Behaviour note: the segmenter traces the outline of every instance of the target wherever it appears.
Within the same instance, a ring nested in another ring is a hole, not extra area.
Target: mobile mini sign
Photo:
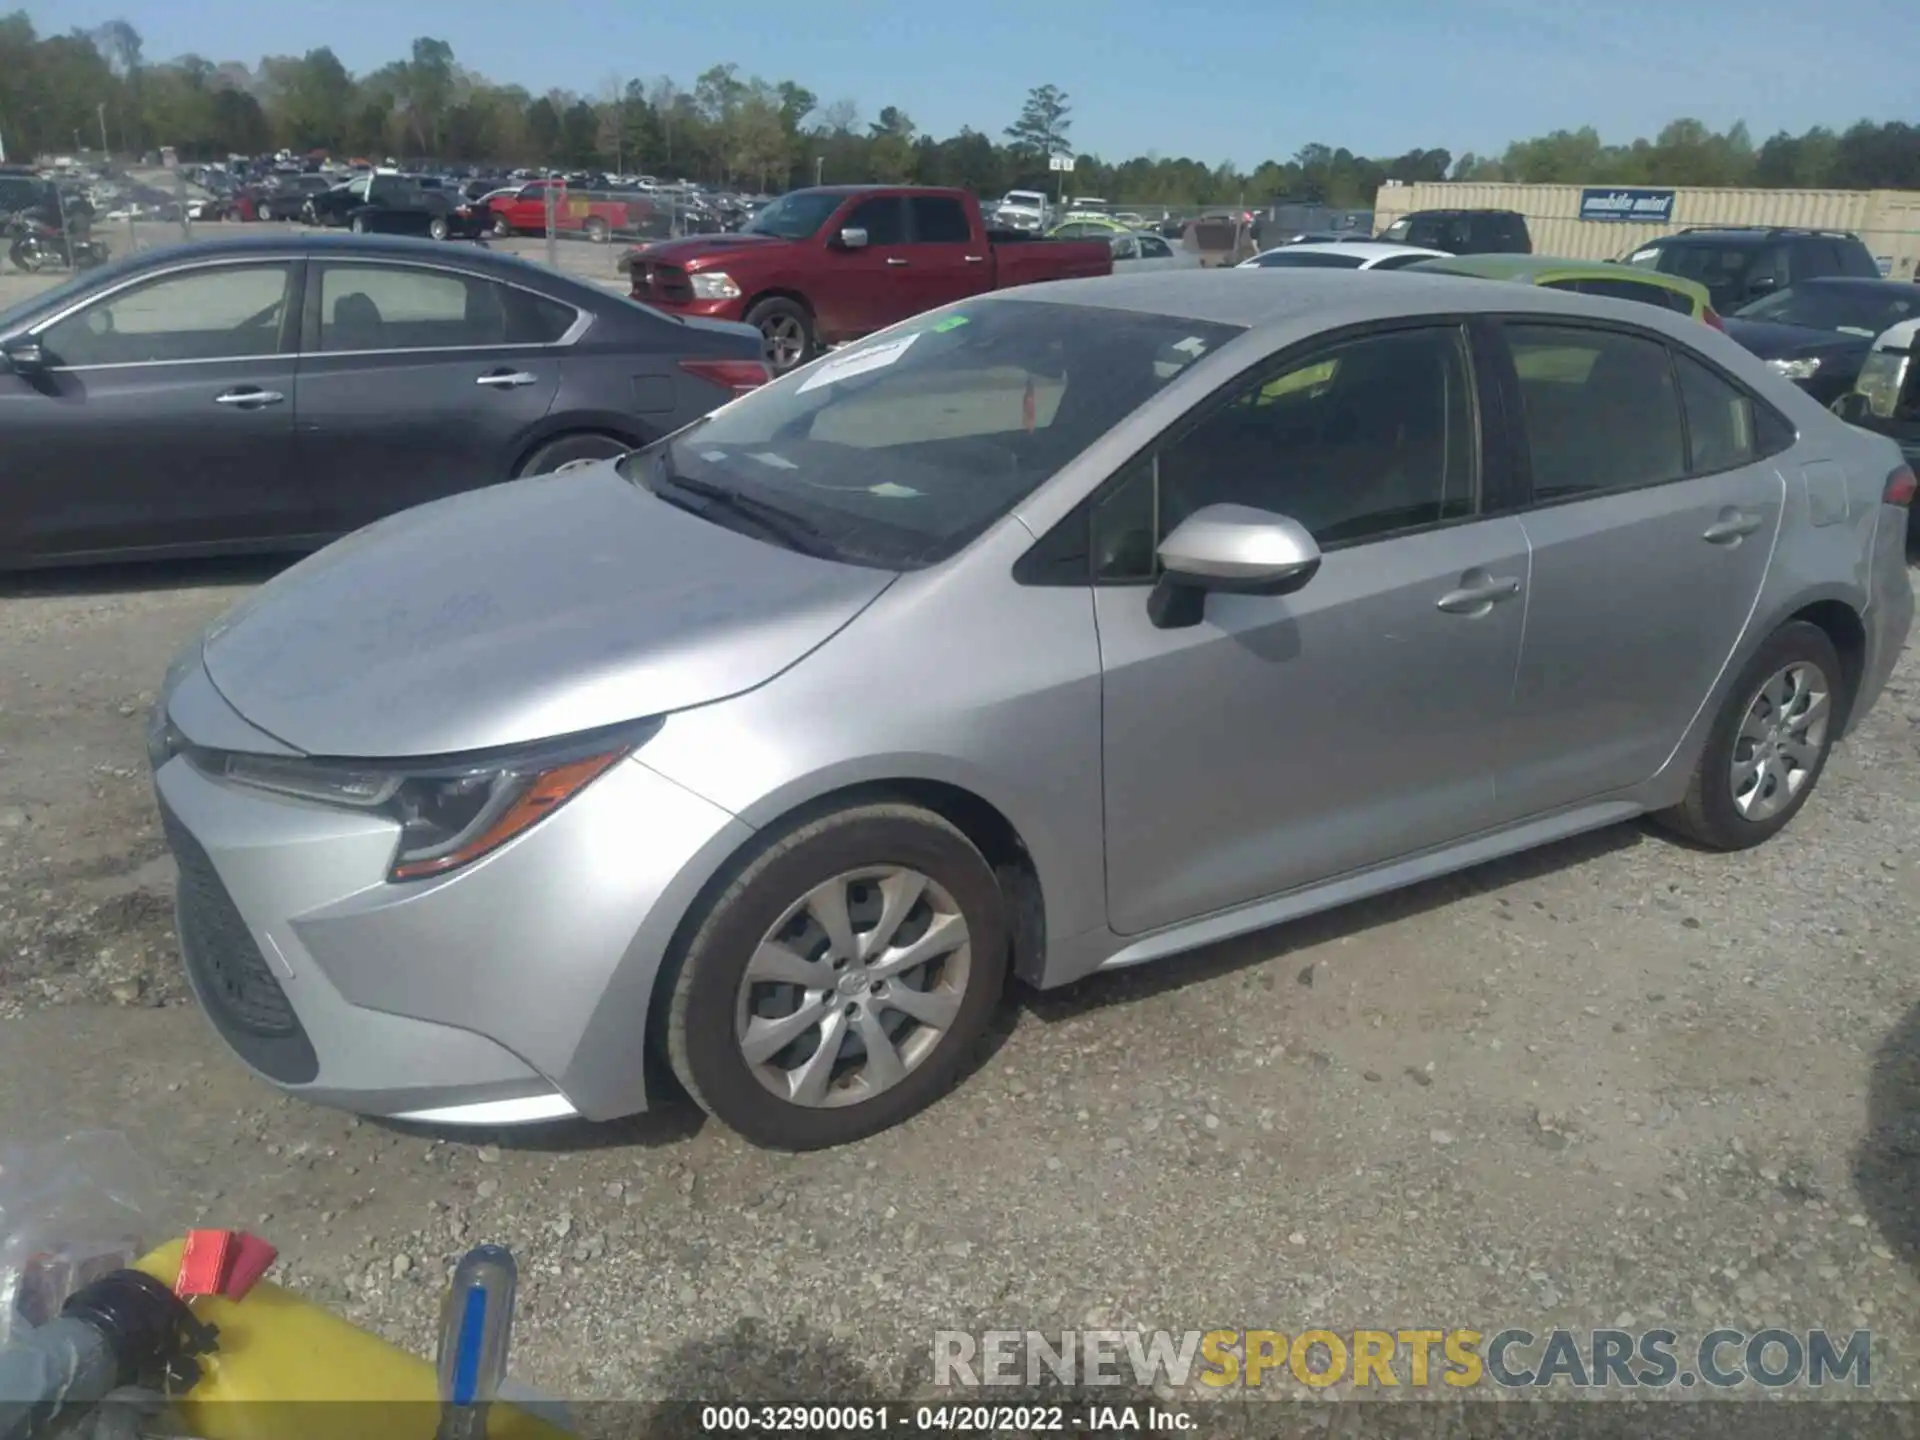
[[[1669,189],[1616,188],[1586,188],[1581,193],[1579,218],[1584,221],[1671,223],[1677,191]]]

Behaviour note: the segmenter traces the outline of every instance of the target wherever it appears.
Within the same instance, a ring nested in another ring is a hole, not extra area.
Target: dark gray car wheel
[[[776,377],[811,359],[817,350],[812,317],[805,308],[792,300],[775,297],[758,302],[745,316],[745,322],[760,329],[766,362]]]
[[[356,234],[363,234],[368,233],[369,227],[365,217],[357,215],[351,218],[350,227],[351,231]]]
[[[437,241],[444,241],[450,235],[448,221],[442,216],[435,216],[429,221],[428,233],[431,238]]]
[[[1812,794],[1844,718],[1848,699],[1840,660],[1828,635],[1812,623],[1792,622],[1772,634],[1747,663],[1726,696],[1693,773],[1687,795],[1679,805],[1655,817],[1668,828],[1706,847],[1728,851],[1757,846],[1784,828]]]
[[[570,465],[613,459],[630,452],[634,447],[614,436],[597,433],[586,433],[563,436],[544,444],[530,455],[516,472],[516,478],[548,474]]]
[[[708,908],[677,960],[664,1020],[665,1049],[675,1075],[700,1106],[754,1145],[807,1151],[847,1143],[892,1127],[936,1101],[964,1075],[1001,996],[1008,964],[1009,934],[1004,896],[986,859],[961,832],[938,815],[906,804],[873,804],[831,813],[792,830],[758,850]]]

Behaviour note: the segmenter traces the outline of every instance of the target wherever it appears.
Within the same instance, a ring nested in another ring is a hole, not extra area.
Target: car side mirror
[[[20,337],[0,345],[0,355],[4,355],[8,368],[20,375],[33,375],[45,370],[47,363],[46,353],[39,341],[29,337]]]
[[[1265,595],[1292,594],[1310,581],[1321,565],[1322,552],[1310,533],[1294,519],[1273,512],[1236,504],[1204,506],[1185,519],[1160,544],[1157,554],[1163,573],[1149,597],[1149,618],[1158,629],[1182,628],[1198,624],[1203,615],[1205,595],[1210,591]]]
[[[1747,282],[1747,290],[1749,297],[1759,297],[1770,293],[1777,289],[1779,283],[1777,277],[1769,275],[1754,276]]]
[[[1832,403],[1831,409],[1841,420],[1854,425],[1864,425],[1870,414],[1870,403],[1867,396],[1861,394],[1856,391],[1843,394]]]
[[[844,227],[838,232],[837,241],[839,248],[850,250],[864,249],[869,243],[869,235],[867,229],[860,227]]]

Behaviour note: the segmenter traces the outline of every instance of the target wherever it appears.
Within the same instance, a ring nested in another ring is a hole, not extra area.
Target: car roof
[[[1290,327],[1311,319],[1329,325],[1407,315],[1482,312],[1531,312],[1624,319],[1644,327],[1661,329],[1701,347],[1712,343],[1694,331],[1714,332],[1681,313],[1626,300],[1612,300],[1531,286],[1485,284],[1478,280],[1410,269],[1377,272],[1349,269],[1302,268],[1280,285],[1254,271],[1235,267],[1127,273],[1022,286],[995,297],[1009,303],[1033,301],[1115,309],[1254,329]]]
[[[1789,288],[1798,291],[1808,289],[1845,290],[1871,294],[1896,292],[1905,297],[1912,297],[1918,288],[1914,282],[1878,277],[1856,276],[1820,276],[1794,282]]]
[[[452,262],[512,279],[540,278],[550,283],[604,295],[610,291],[521,258],[479,247],[415,237],[308,233],[248,235],[214,241],[197,241],[138,251],[90,273],[98,278],[116,278],[197,259],[262,257],[281,258],[390,259]]]
[[[1460,256],[1450,255],[1407,267],[1416,272],[1460,275],[1533,284],[1555,279],[1617,280],[1676,291],[1703,305],[1710,303],[1710,292],[1696,282],[1663,272],[1610,263],[1531,254],[1481,254]]]

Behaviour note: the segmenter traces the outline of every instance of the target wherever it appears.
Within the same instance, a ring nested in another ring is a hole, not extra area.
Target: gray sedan
[[[8,453],[5,503],[0,506],[0,568],[190,554],[307,549],[411,504],[644,446],[767,379],[755,330],[722,322],[670,318],[603,289],[485,250],[402,239],[282,235],[150,251],[90,272],[0,315],[0,427]]]
[[[182,654],[165,681],[149,738],[159,804],[179,867],[179,932],[191,983],[228,1044],[269,1081],[317,1101],[426,1122],[491,1124],[634,1113],[680,1090],[757,1144],[801,1148],[848,1142],[908,1118],[962,1078],[1011,971],[1042,988],[1136,965],[1648,812],[1701,845],[1736,850],[1774,837],[1809,799],[1833,745],[1878,698],[1914,609],[1902,548],[1912,481],[1892,441],[1849,427],[1710,327],[1640,305],[1434,276],[1304,272],[1284,287],[1203,271],[1042,285],[935,310],[820,360],[622,461],[455,498],[381,522],[284,573]]]

